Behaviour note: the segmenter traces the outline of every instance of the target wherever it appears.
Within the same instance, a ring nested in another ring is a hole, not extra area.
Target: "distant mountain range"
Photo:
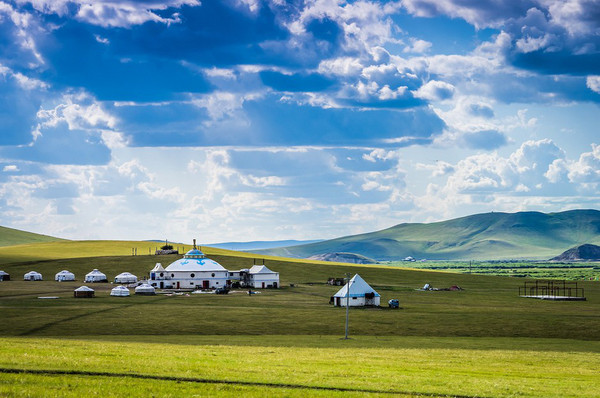
[[[250,251],[283,247],[316,243],[323,240],[279,240],[275,241],[262,241],[240,242],[229,242],[219,243],[203,244],[203,246],[207,246],[229,250],[244,251]]]
[[[380,261],[398,261],[410,256],[416,259],[451,260],[549,259],[575,246],[587,243],[600,245],[600,210],[573,210],[556,213],[527,212],[509,213],[501,213],[495,212],[468,216],[441,222],[429,223],[403,223],[381,231],[349,236],[303,245],[262,250],[258,253],[289,257],[306,258],[322,254],[339,252],[354,253]]]

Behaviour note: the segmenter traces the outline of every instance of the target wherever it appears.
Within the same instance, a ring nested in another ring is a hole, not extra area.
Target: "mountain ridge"
[[[591,209],[581,209],[550,213],[534,212],[530,211],[513,213],[496,212],[475,214],[454,219],[429,223],[402,223],[382,230],[337,238],[313,244],[258,251],[260,253],[275,255],[284,255],[303,258],[330,252],[352,252],[381,261],[398,261],[408,256],[437,260],[472,260],[521,259],[549,259],[574,246],[586,243],[600,244],[600,211]]]

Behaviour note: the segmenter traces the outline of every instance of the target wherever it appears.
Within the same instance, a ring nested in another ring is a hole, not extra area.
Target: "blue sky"
[[[344,1],[340,0],[165,0],[116,1],[16,0],[0,2],[0,225],[74,239],[167,239],[189,243],[193,237],[202,242],[330,238],[384,228],[403,222],[431,222],[480,212],[533,210],[549,212],[580,208],[600,208],[600,0],[527,0],[523,1],[459,0]]]

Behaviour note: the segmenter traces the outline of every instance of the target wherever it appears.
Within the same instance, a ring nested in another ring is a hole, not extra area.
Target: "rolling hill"
[[[24,244],[29,244],[47,242],[64,241],[64,239],[57,238],[45,235],[38,234],[0,226],[0,246],[8,246]]]
[[[271,255],[304,258],[330,252],[352,252],[381,261],[398,261],[408,256],[437,260],[491,260],[514,259],[549,259],[574,246],[587,243],[600,245],[600,210],[573,210],[564,212],[552,213],[531,212],[501,213],[494,212],[473,215],[441,222],[429,223],[404,223],[380,231],[338,238],[312,244],[295,246],[259,251],[257,252]]]

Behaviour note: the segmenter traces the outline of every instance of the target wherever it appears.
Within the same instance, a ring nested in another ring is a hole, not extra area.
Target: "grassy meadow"
[[[282,289],[267,289],[249,297],[244,290],[235,290],[227,296],[206,294],[109,297],[112,284],[87,284],[97,290],[94,299],[73,299],[73,289],[82,285],[84,274],[97,267],[111,279],[125,270],[144,278],[157,261],[166,266],[181,256],[131,255],[131,248],[148,242],[60,242],[0,247],[0,268],[10,273],[13,281],[0,283],[0,396],[78,396],[100,392],[105,396],[241,396],[472,396],[501,397],[596,396],[600,358],[600,281],[581,281],[587,302],[556,302],[519,298],[517,289],[526,279],[380,266],[364,266],[266,257],[202,247],[205,252],[228,269],[249,268],[256,260],[279,272]],[[347,273],[358,273],[381,294],[382,308],[350,309],[350,340],[343,340],[345,309],[328,305],[329,298],[340,288],[326,285],[327,277],[342,277]],[[76,273],[77,282],[54,282],[54,274],[64,268]],[[21,281],[22,275],[32,269],[44,274],[44,282]],[[463,291],[419,291],[426,282],[439,289],[459,284]],[[401,309],[389,310],[385,305],[390,298],[399,298]],[[39,296],[57,296],[61,298],[46,301]]]

